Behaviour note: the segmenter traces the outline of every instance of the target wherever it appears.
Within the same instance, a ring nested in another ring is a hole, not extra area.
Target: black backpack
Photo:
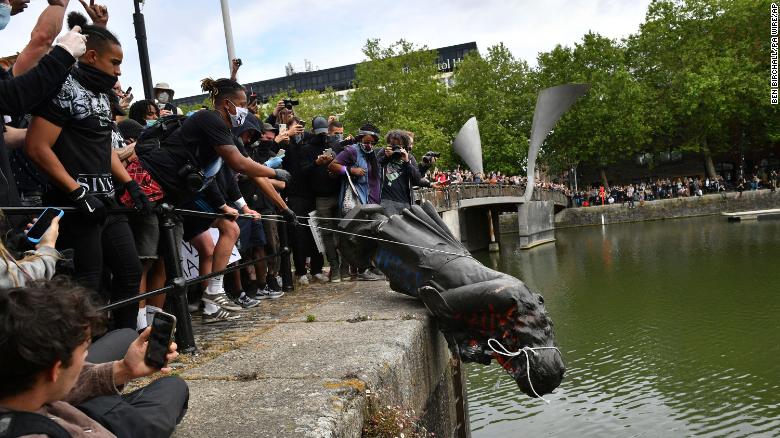
[[[28,412],[12,411],[0,414],[0,438],[14,438],[29,435],[41,434],[46,435],[51,438],[70,438],[71,436],[65,429],[53,420],[43,415]]]
[[[145,128],[141,133],[137,141],[136,148],[149,148],[154,149],[158,148],[176,131],[181,127],[183,123],[188,117],[183,115],[171,115],[160,118],[153,124]]]

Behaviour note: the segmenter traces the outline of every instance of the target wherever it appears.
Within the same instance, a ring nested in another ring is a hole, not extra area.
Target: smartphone
[[[279,128],[279,135],[280,135],[284,134],[287,130],[287,125],[285,124],[280,123],[278,126]]]
[[[329,156],[331,157],[335,157],[335,155],[332,148],[328,148],[323,151],[323,155]]]
[[[303,120],[302,119],[299,123],[300,126],[305,128],[306,124],[307,123]]]
[[[153,368],[160,369],[164,367],[167,363],[166,357],[175,332],[176,322],[176,317],[170,314],[159,311],[154,314],[151,331],[144,360],[146,364]]]
[[[51,223],[55,217],[62,217],[64,213],[63,210],[51,207],[45,209],[27,233],[27,239],[31,242],[35,244],[39,243],[42,237],[51,225]]]
[[[253,93],[252,93],[249,98],[247,105],[252,105],[257,99],[257,95]]]
[[[280,149],[276,155],[276,157],[284,157],[286,153],[286,150],[284,149]]]
[[[128,95],[130,94],[132,90],[132,86],[130,86],[124,93],[126,94],[124,95]]]

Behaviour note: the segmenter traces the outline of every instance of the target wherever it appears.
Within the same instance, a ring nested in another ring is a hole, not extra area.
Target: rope
[[[556,347],[532,347],[526,346],[515,352],[510,352],[497,340],[491,337],[488,341],[488,345],[494,353],[508,357],[515,357],[525,353],[526,363],[526,372],[528,381],[530,388],[535,395],[549,405],[550,401],[544,398],[535,391],[530,376],[530,364],[529,351],[535,355],[535,356],[539,354],[535,350],[553,349],[557,351],[560,356],[561,354],[560,350]],[[496,349],[491,342],[497,344],[500,350]]]
[[[378,237],[370,236],[334,229],[306,224],[299,223],[298,225],[314,228],[341,234],[350,235],[367,239],[372,240],[404,246],[420,249],[428,251],[441,253],[458,257],[464,257],[473,258],[473,256],[469,254],[463,254],[446,251],[412,244],[401,242],[384,239]],[[284,222],[286,221],[271,219],[267,219],[271,221]]]
[[[182,282],[172,284],[164,287],[109,304],[98,309],[100,311],[108,311],[131,304],[137,303],[144,299],[162,294],[180,287],[184,287],[204,281],[219,275],[231,272],[264,260],[289,253],[289,249],[285,248],[280,251],[280,254],[272,254],[257,258],[243,261],[220,271],[213,272],[209,274],[204,274]],[[174,282],[181,279],[179,278],[173,280]]]

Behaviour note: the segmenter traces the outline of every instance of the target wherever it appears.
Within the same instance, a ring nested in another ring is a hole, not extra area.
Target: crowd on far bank
[[[523,188],[527,185],[527,177],[516,175],[506,175],[500,171],[496,171],[483,173],[476,173],[466,169],[461,169],[459,165],[453,170],[448,171],[435,168],[429,171],[427,176],[430,181],[435,182],[442,186],[449,184],[481,184],[498,185],[519,186]],[[535,188],[541,189],[558,191],[570,196],[571,192],[568,186],[564,184],[554,182],[535,180]]]
[[[757,172],[746,178],[741,176],[735,183],[726,182],[720,175],[714,178],[688,177],[666,178],[659,178],[654,181],[649,181],[620,185],[614,185],[607,188],[603,186],[592,184],[585,190],[575,192],[570,195],[572,206],[579,207],[618,204],[625,204],[629,207],[633,207],[638,203],[649,201],[686,197],[698,197],[708,194],[724,193],[728,191],[737,191],[741,196],[742,192],[751,190],[768,189],[775,191],[779,183],[777,171],[772,170],[762,179]]]

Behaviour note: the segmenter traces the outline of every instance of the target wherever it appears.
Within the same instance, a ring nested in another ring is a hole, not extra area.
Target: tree
[[[314,116],[322,116],[326,118],[331,115],[340,115],[344,113],[346,107],[345,98],[338,94],[331,88],[328,88],[324,91],[308,90],[299,93],[294,90],[287,92],[282,92],[268,99],[268,102],[259,108],[259,112],[263,113],[262,120],[266,116],[271,113],[279,100],[287,98],[297,99],[300,103],[294,107],[295,114],[302,120],[306,121],[309,127]]]
[[[371,122],[385,132],[389,129],[403,129],[415,132],[415,145],[418,150],[433,150],[441,153],[440,164],[447,165],[451,160],[450,135],[447,130],[446,103],[447,96],[445,87],[438,78],[437,53],[424,47],[415,48],[412,43],[402,40],[383,48],[378,39],[368,40],[363,50],[367,60],[357,65],[356,69],[355,90],[351,93],[343,119],[347,130],[352,132],[365,122]]]
[[[639,33],[629,39],[629,56],[637,78],[648,85],[655,104],[655,116],[650,120],[653,130],[653,143],[656,148],[667,148],[670,143],[681,150],[701,153],[708,176],[716,176],[712,154],[744,148],[760,148],[777,139],[778,107],[767,105],[768,93],[769,41],[763,30],[770,6],[770,1],[745,2],[738,0],[656,0],[651,3]]]
[[[575,165],[580,162],[591,162],[599,167],[604,186],[608,186],[606,168],[610,165],[630,158],[648,144],[650,129],[646,123],[647,93],[644,86],[633,78],[626,64],[625,48],[614,40],[590,32],[573,48],[558,46],[550,52],[540,54],[538,58],[537,82],[540,89],[565,83],[583,82],[591,84],[591,88],[559,122],[543,146],[543,160],[553,163]]]
[[[519,174],[527,157],[528,143],[536,91],[530,69],[525,61],[515,59],[507,47],[501,43],[489,48],[485,57],[476,52],[468,53],[457,66],[453,75],[453,85],[450,90],[450,117],[449,130],[455,134],[472,115],[478,119],[483,151],[483,158],[486,170],[496,170],[509,174]]]

